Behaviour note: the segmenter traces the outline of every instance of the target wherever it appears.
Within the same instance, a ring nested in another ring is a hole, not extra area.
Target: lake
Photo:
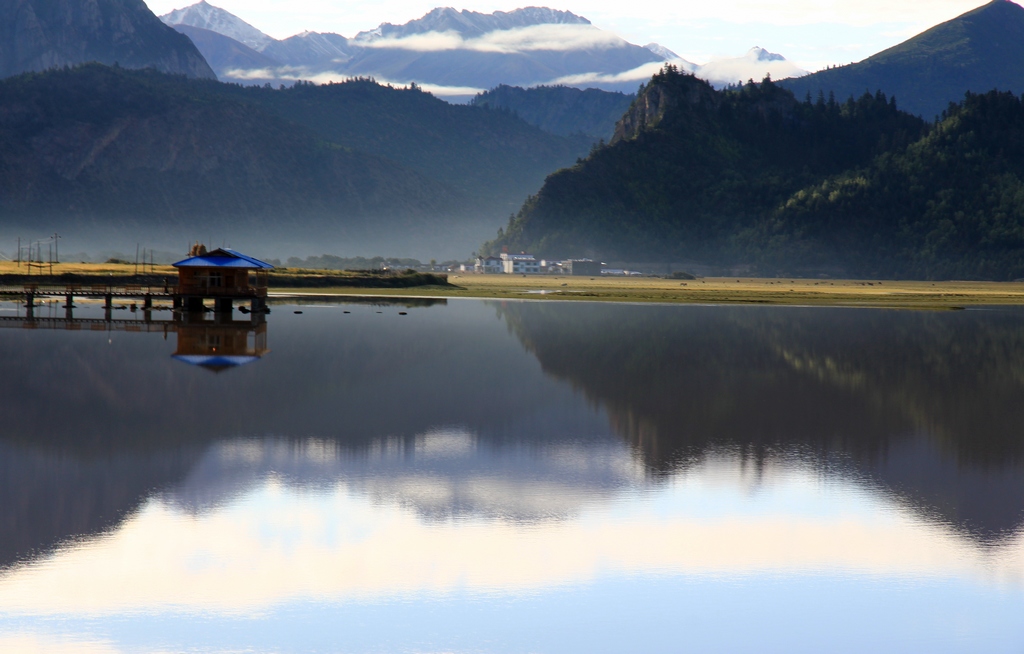
[[[115,311],[120,329],[106,330],[100,307],[83,307],[74,317],[97,320],[66,331],[56,304],[36,310],[41,323],[27,330],[12,302],[0,306],[0,356],[4,362],[0,462],[0,651],[115,652],[929,652],[1024,652],[1024,310],[1008,309],[926,312],[833,308],[629,305],[569,302],[363,301],[274,305],[264,323],[236,314],[232,323],[141,329],[143,312]]]

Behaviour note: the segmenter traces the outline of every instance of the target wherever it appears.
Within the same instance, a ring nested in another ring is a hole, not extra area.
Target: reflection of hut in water
[[[230,312],[233,300],[248,300],[252,302],[252,309],[257,310],[264,306],[268,285],[268,273],[274,267],[267,263],[227,248],[219,248],[209,252],[203,252],[173,264],[179,274],[176,298],[176,305],[184,304],[187,310],[202,310],[203,298],[215,298],[217,310]]]
[[[177,325],[177,347],[173,358],[217,373],[256,361],[269,351],[267,344],[267,325],[265,321],[197,320],[186,320]]]

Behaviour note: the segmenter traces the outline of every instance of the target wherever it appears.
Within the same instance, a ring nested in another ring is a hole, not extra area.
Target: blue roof
[[[214,267],[256,269],[271,269],[275,268],[270,264],[227,248],[219,248],[204,255],[194,256],[172,264],[175,267]]]
[[[259,360],[260,356],[218,355],[172,355],[173,359],[193,365],[200,366],[217,371],[240,366]]]

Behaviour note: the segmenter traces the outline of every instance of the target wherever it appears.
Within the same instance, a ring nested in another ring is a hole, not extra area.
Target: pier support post
[[[30,293],[26,293],[26,316],[29,320],[34,319],[34,309],[35,305],[34,298],[34,293],[28,292]]]
[[[187,298],[186,307],[187,311],[192,312],[202,312],[204,308],[203,305],[203,298],[199,297],[191,297],[191,296]]]
[[[233,310],[233,302],[231,298],[217,298],[215,301],[215,311],[218,313],[223,313],[230,314]]]
[[[105,296],[105,309],[109,311],[112,307],[112,294],[108,293]]]
[[[148,310],[152,309],[152,296],[153,295],[149,294],[144,295],[143,309]]]

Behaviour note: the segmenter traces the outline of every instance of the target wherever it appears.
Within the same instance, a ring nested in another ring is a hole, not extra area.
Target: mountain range
[[[716,61],[701,66],[687,62],[668,49],[654,43],[636,46],[572,13],[537,6],[490,14],[439,7],[420,18],[398,26],[387,23],[349,38],[330,33],[306,32],[277,41],[230,13],[204,2],[162,16],[164,21],[192,37],[221,80],[251,84],[286,83],[301,79],[323,82],[361,76],[398,84],[414,83],[438,96],[461,101],[500,85],[520,86],[557,85],[630,92],[668,61],[721,85],[771,74],[775,78],[805,73],[782,57],[757,48],[741,58]],[[195,30],[206,30],[238,42],[234,46]]]

